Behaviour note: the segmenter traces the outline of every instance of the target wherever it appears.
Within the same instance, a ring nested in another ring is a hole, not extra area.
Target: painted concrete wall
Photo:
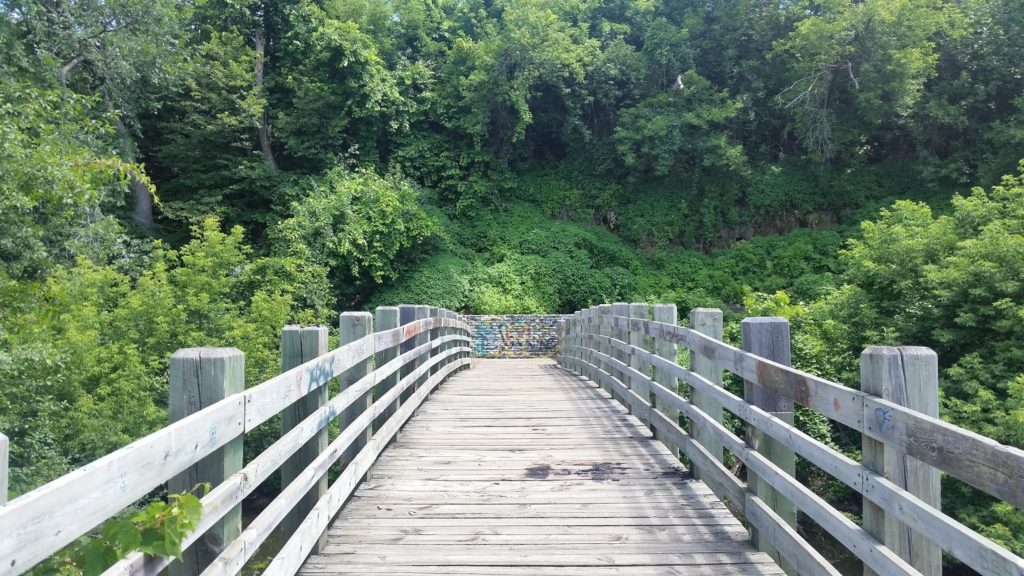
[[[557,344],[557,322],[562,319],[572,317],[564,315],[469,315],[464,317],[468,324],[475,330],[474,355],[483,358],[513,358],[552,357],[556,354]]]

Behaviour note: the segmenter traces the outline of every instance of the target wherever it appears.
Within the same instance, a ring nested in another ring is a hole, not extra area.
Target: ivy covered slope
[[[246,353],[248,383],[257,383],[277,371],[279,329],[288,322],[333,324],[338,311],[409,301],[480,313],[567,312],[596,303],[640,300],[725,308],[731,321],[750,314],[782,314],[791,318],[798,365],[855,387],[858,353],[869,344],[919,344],[940,352],[944,418],[1021,447],[1024,359],[1021,352],[1022,183],[1017,164],[1024,155],[1024,11],[1021,0],[729,0],[202,0],[10,0],[0,3],[0,431],[11,437],[14,493],[23,493],[159,427],[166,421],[167,358],[177,347],[235,345]],[[950,482],[946,510],[1018,552],[1024,551],[1024,515]],[[809,486],[856,514],[858,499],[811,469],[800,469]],[[852,453],[858,442],[805,414],[800,426]]]

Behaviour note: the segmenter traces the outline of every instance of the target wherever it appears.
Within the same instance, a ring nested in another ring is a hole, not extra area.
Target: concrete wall
[[[475,331],[475,340],[473,346],[475,356],[483,358],[513,358],[554,357],[557,346],[557,322],[562,319],[572,317],[564,315],[469,315],[464,317],[466,321]]]

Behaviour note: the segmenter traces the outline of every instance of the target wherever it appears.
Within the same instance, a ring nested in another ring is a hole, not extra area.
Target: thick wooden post
[[[416,306],[403,304],[399,306],[399,325],[404,326],[415,321],[416,317]],[[408,375],[413,370],[416,365],[416,359],[404,363],[399,372],[399,378],[401,379]],[[416,346],[416,337],[408,339],[401,344],[399,348],[399,354],[403,354],[415,348]],[[400,395],[400,404],[404,404],[412,394],[412,386]]]
[[[598,306],[597,328],[596,332],[603,337],[597,349],[606,356],[612,356],[614,349],[607,339],[613,336],[613,331],[611,327],[604,324],[606,318],[612,316],[612,306],[609,304],[603,304]],[[616,377],[618,372],[612,368],[611,364],[603,360],[600,364],[601,369],[613,377]],[[609,384],[606,389],[617,401],[622,402]]]
[[[581,346],[580,336],[582,331],[583,315],[584,311],[575,311],[570,326],[569,345],[576,347]],[[570,359],[570,368],[577,374],[582,375],[583,373],[580,363],[575,360],[581,357],[579,350],[573,349],[569,357]]]
[[[349,344],[373,333],[373,316],[367,312],[344,312],[339,317],[339,332],[341,345]],[[363,414],[372,404],[372,390],[362,395],[342,413],[340,421],[342,431]],[[342,374],[340,378],[340,389],[342,393],[372,371],[372,359],[368,359],[353,366]],[[363,432],[341,456],[340,462],[343,467],[347,465],[369,441],[372,436],[372,424]]]
[[[934,417],[938,417],[938,370],[937,355],[932,350],[922,347],[869,347],[861,355],[861,391]],[[864,466],[879,473],[937,509],[941,507],[939,471],[919,461],[893,446],[884,444],[865,435],[862,441],[862,456]],[[941,548],[900,522],[898,512],[887,512],[865,498],[863,502],[863,520],[865,529],[924,575],[933,576],[941,574],[942,567]],[[884,422],[886,416],[883,412],[865,416]],[[869,568],[865,567],[864,574],[875,574]]]
[[[721,342],[723,335],[723,314],[721,310],[713,308],[697,308],[690,311],[689,316],[690,328]],[[722,382],[722,369],[717,362],[694,351],[691,351],[690,360],[691,371],[720,386]],[[724,449],[722,443],[712,431],[691,422],[691,434],[717,461],[722,462],[724,458]],[[689,392],[691,404],[718,422],[723,422],[723,409],[713,398],[691,387]]]
[[[429,330],[428,341],[434,341],[442,335],[443,329],[437,328]],[[438,307],[432,306],[428,306],[428,317],[433,318],[441,318],[441,311]],[[437,348],[432,350],[425,358],[429,360],[432,359],[444,351],[439,348]],[[440,369],[440,363],[431,368],[428,375],[432,376]]]
[[[788,320],[781,317],[753,317],[742,320],[742,348],[746,351],[787,366],[792,364],[790,333]],[[766,457],[792,477],[796,478],[796,455],[793,451],[749,424],[746,428],[746,443]],[[794,406],[792,401],[776,394],[751,381],[744,381],[744,399],[791,425],[794,424]],[[748,490],[754,493],[789,525],[796,529],[797,512],[796,507],[769,484],[748,469],[747,474]],[[756,528],[751,528],[751,538],[761,551],[768,553],[790,574],[796,573],[777,550],[758,534]]]
[[[630,319],[635,319],[648,320],[649,306],[644,303],[631,303],[628,308],[628,315]],[[634,347],[645,349],[645,342],[646,338],[642,331],[636,331],[626,330],[626,337],[629,344]],[[632,389],[649,404],[651,403],[651,394],[649,384],[643,381],[637,381]],[[642,373],[647,374],[649,365],[641,360],[636,354],[631,353],[627,356],[630,367]],[[639,417],[645,425],[649,423],[645,420],[646,416],[642,413]]]
[[[280,348],[282,371],[286,371],[318,357],[328,351],[328,329],[323,326],[302,327],[291,325],[283,327]],[[328,431],[325,427],[283,463],[281,469],[281,484],[283,488],[290,484],[326,447],[328,442]],[[326,403],[328,394],[327,385],[311,391],[305,396],[283,410],[281,414],[281,433],[285,434]],[[289,538],[316,503],[327,491],[327,478],[323,477],[297,504],[293,510],[281,521],[281,534]]]
[[[8,502],[9,482],[9,440],[6,435],[0,434],[0,506],[4,505]]]
[[[425,305],[416,305],[414,313],[414,319],[418,321],[428,319],[430,315],[430,307]],[[432,330],[426,330],[415,336],[415,346],[418,347],[429,342]],[[417,367],[427,364],[430,357],[430,351],[418,355],[415,365]],[[414,389],[418,389],[428,377],[426,374],[417,379],[415,384]]]
[[[628,318],[629,312],[629,303],[613,303],[611,306],[611,316]],[[607,353],[613,358],[628,365],[628,353],[622,351],[617,347],[609,343]],[[628,342],[628,330],[609,326],[608,331],[609,336],[619,341]],[[632,383],[631,379],[627,377],[625,372],[616,368],[611,368],[611,373],[627,388],[632,388]],[[624,398],[619,401],[624,403],[630,413],[633,413],[632,405],[627,403]]]
[[[654,304],[652,313],[653,321],[668,324],[674,326],[678,324],[678,312],[675,304]],[[678,352],[676,344],[665,340],[653,339],[652,345],[654,354],[672,362],[676,362]],[[678,380],[673,374],[661,369],[654,369],[654,381],[678,394]],[[673,422],[678,422],[679,416],[679,411],[671,407],[662,400],[658,398],[655,403],[655,409],[664,414]],[[663,442],[667,437],[655,428],[655,438]],[[678,456],[678,447],[670,449]]]
[[[201,410],[231,395],[243,392],[245,387],[244,366],[244,354],[236,348],[191,348],[178,350],[171,356],[169,366],[169,419],[172,423]],[[219,522],[184,552],[181,561],[172,563],[170,569],[171,576],[194,576],[200,574],[227,545],[238,537],[241,531],[241,506],[236,506]],[[175,493],[190,491],[199,484],[207,482],[214,486],[242,468],[243,452],[243,438],[240,436],[168,481],[168,492]],[[234,433],[228,430],[210,430],[210,435]]]
[[[399,327],[399,308],[392,306],[376,307],[375,314],[375,324],[377,332],[382,332]],[[375,354],[375,366],[380,367],[397,358],[398,352],[398,347],[392,347],[382,350],[377,350]],[[384,378],[378,385],[375,395],[380,398],[395,386],[399,379],[398,370]],[[400,399],[396,399],[382,414],[375,425],[375,429],[381,427],[392,415],[396,413],[400,405]]]

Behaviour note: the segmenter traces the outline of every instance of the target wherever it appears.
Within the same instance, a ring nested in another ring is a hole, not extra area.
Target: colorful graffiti
[[[557,335],[557,324],[559,320],[571,317],[563,315],[471,315],[463,317],[475,332],[474,348],[475,356],[483,358],[514,358],[551,357],[556,354],[558,342]]]

